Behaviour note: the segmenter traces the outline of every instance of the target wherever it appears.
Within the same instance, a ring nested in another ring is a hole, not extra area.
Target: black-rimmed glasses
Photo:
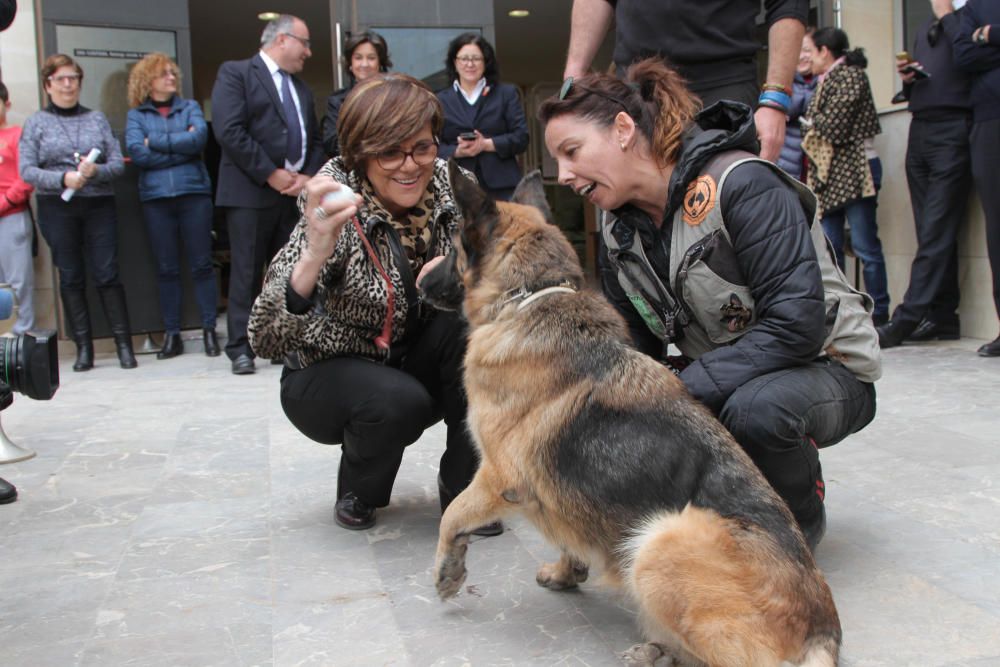
[[[629,110],[625,103],[621,100],[613,96],[580,84],[575,82],[574,77],[570,76],[564,80],[559,92],[558,99],[561,101],[567,97],[574,86],[579,89],[587,93],[596,95],[613,102],[622,107],[624,111],[628,114]]]
[[[438,146],[437,141],[424,141],[418,143],[409,151],[405,151],[400,148],[390,149],[373,154],[380,167],[388,171],[398,169],[403,166],[408,156],[417,166],[425,166],[433,162],[437,156]]]

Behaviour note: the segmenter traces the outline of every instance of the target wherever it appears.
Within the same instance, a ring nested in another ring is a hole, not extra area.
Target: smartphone
[[[914,65],[910,64],[905,66],[901,68],[901,72],[909,73],[913,73],[917,79],[926,79],[931,76],[926,70],[921,67]]]
[[[458,137],[463,140],[472,141],[476,140],[477,136],[475,132],[464,132],[459,134]]]

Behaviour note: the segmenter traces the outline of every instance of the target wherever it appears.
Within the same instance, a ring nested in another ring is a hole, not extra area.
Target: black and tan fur
[[[557,228],[546,221],[548,211],[537,174],[524,179],[512,203],[495,204],[475,185],[453,172],[452,185],[465,222],[454,253],[423,280],[424,297],[439,307],[462,307],[471,327],[464,372],[469,402],[469,426],[482,456],[481,466],[470,486],[455,499],[442,517],[435,572],[440,597],[455,596],[466,578],[465,557],[470,531],[516,510],[526,516],[563,554],[560,561],[540,567],[537,583],[551,589],[572,588],[587,578],[588,566],[600,567],[607,580],[624,588],[638,606],[647,643],[624,654],[632,663],[651,664],[666,656],[683,665],[835,665],[842,633],[832,596],[788,509],[722,425],[686,392],[681,382],[665,367],[628,346],[624,322],[600,294],[587,290],[575,252]],[[533,292],[558,284],[572,285],[577,292],[550,292],[523,306],[518,290]]]

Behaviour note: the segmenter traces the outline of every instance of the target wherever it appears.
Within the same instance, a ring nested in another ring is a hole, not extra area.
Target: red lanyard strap
[[[377,270],[385,283],[387,291],[387,311],[381,333],[373,340],[377,348],[388,351],[390,347],[395,304],[394,288],[390,277],[383,267],[378,257],[366,236],[356,216],[351,220]]]

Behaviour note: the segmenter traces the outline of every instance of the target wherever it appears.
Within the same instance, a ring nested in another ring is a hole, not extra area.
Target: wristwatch
[[[987,45],[987,34],[982,28],[976,33],[974,42],[978,45]]]

